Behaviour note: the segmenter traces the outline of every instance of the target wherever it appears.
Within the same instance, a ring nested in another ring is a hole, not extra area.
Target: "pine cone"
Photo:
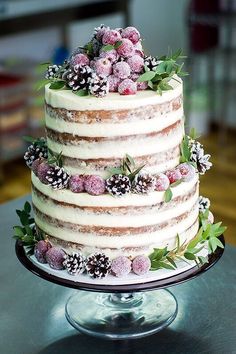
[[[103,97],[108,94],[109,89],[107,77],[103,77],[96,75],[98,74],[93,73],[89,83],[89,92],[93,95],[97,97]]]
[[[84,272],[85,268],[85,264],[83,256],[79,253],[74,252],[70,255],[66,255],[65,258],[65,262],[64,260],[63,264],[69,274],[74,275],[81,274]]]
[[[146,71],[155,71],[157,67],[160,62],[161,61],[158,61],[155,57],[149,56],[145,56],[144,59],[144,65],[148,70]]]
[[[190,161],[195,163],[198,171],[201,175],[205,174],[205,172],[211,168],[212,164],[209,160],[211,156],[212,155],[206,154],[204,154],[204,150],[202,144],[196,141],[191,139],[189,142],[190,151],[191,151]]]
[[[130,179],[126,176],[121,174],[117,174],[110,177],[110,178],[106,180],[106,190],[111,194],[117,196],[121,196],[126,194],[130,192],[131,188],[131,184]]]
[[[202,196],[199,196],[199,211],[201,212],[205,212],[207,208],[208,210],[210,206],[210,201],[209,199]]]
[[[77,91],[81,89],[83,89],[87,90],[88,88],[92,73],[92,69],[87,65],[83,66],[79,65],[74,65],[76,66],[71,67],[67,70],[65,72],[63,75],[63,79],[65,80],[67,84],[73,91]]]
[[[61,66],[59,65],[49,65],[45,74],[45,78],[50,80],[51,79],[58,78],[60,73]]]
[[[67,188],[69,180],[69,176],[70,177],[64,169],[63,167],[55,166],[51,166],[51,169],[48,170],[46,175],[46,179],[49,185],[54,189],[62,189]]]
[[[148,174],[141,174],[137,176],[136,177],[134,181],[133,190],[135,193],[139,193],[146,194],[151,192],[154,191],[155,187],[156,181],[155,177]]]
[[[31,145],[30,145],[24,155],[24,159],[28,167],[30,168],[32,167],[32,163],[39,158],[43,158],[47,159],[48,155],[48,151],[46,143],[46,140],[43,138],[41,138],[37,140]]]
[[[91,255],[87,257],[86,264],[86,269],[89,275],[94,278],[103,278],[107,276],[111,268],[111,262],[109,259],[105,254],[101,253],[94,253],[96,254],[91,254]]]

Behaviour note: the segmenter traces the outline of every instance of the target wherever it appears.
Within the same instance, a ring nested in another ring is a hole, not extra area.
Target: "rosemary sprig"
[[[218,237],[224,233],[227,228],[220,223],[210,224],[208,220],[209,210],[204,213],[200,213],[199,217],[199,221],[200,227],[198,232],[196,236],[188,243],[184,242],[181,245],[180,242],[179,235],[176,236],[176,247],[172,250],[167,250],[167,247],[161,249],[155,248],[149,257],[151,261],[151,270],[166,269],[172,269],[172,270],[177,268],[176,261],[179,260],[187,262],[190,261],[195,261],[197,265],[201,265],[209,261],[207,258],[197,254],[204,248],[207,244],[209,253],[213,252],[218,248],[216,247],[224,248],[224,246]]]
[[[133,158],[128,154],[126,154],[124,159],[123,159],[120,167],[116,167],[109,169],[110,174],[112,175],[116,174],[120,174],[128,176],[131,182],[133,181],[135,177],[145,166],[146,165],[137,166]]]

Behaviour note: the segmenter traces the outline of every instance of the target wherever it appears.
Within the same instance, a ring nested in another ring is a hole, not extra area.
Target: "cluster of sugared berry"
[[[128,258],[124,256],[119,256],[111,261],[104,253],[95,253],[85,257],[81,253],[75,252],[69,254],[59,247],[52,246],[48,240],[41,240],[35,245],[34,252],[35,257],[39,262],[44,264],[48,263],[51,268],[57,270],[61,270],[66,269],[70,275],[76,275],[84,273],[86,271],[88,275],[94,278],[105,278],[109,273],[115,276],[120,277],[127,275],[132,271],[138,275],[143,275],[148,272],[151,266],[150,259],[144,255],[137,255],[132,261]]]
[[[64,67],[56,68],[50,65],[45,76],[52,79],[54,70],[56,79],[61,72],[61,79],[65,80],[68,87],[75,91],[84,90],[97,97],[103,97],[109,92],[118,92],[122,95],[130,95],[134,94],[139,90],[143,90],[147,88],[147,82],[137,82],[137,78],[144,72],[144,65],[149,65],[153,66],[153,61],[157,59],[150,57],[145,57],[143,50],[139,31],[134,27],[118,28],[112,29],[103,25],[95,29],[92,39],[82,48],[80,47],[74,51]]]

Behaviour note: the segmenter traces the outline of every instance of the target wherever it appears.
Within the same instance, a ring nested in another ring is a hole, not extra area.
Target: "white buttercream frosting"
[[[85,96],[81,97],[75,94],[70,90],[53,90],[49,88],[49,84],[45,86],[45,99],[47,103],[53,107],[58,108],[64,108],[68,110],[75,110],[80,111],[91,110],[89,111],[98,110],[108,110],[131,109],[148,105],[158,104],[169,101],[177,97],[182,94],[182,80],[176,76],[177,81],[173,79],[170,82],[170,84],[173,88],[173,90],[165,91],[161,95],[151,90],[147,90],[139,91],[134,95],[123,96],[118,93],[110,93],[102,98],[97,98],[93,96]]]

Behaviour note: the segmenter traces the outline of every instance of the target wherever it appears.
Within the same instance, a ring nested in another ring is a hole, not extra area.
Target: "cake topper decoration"
[[[90,41],[83,46],[75,49],[67,60],[61,65],[56,65],[46,63],[42,65],[46,70],[45,79],[40,82],[40,88],[50,82],[50,89],[58,90],[61,89],[69,89],[78,96],[82,96],[91,95],[97,97],[104,97],[110,92],[117,92],[121,95],[134,95],[137,91],[149,89],[153,90],[160,94],[164,91],[173,89],[169,82],[173,79],[178,81],[177,75],[183,76],[188,74],[182,70],[184,63],[179,63],[184,57],[181,50],[158,57],[145,55],[142,45],[142,40],[139,31],[134,27],[118,28],[112,29],[109,27],[102,25],[95,29]]]

